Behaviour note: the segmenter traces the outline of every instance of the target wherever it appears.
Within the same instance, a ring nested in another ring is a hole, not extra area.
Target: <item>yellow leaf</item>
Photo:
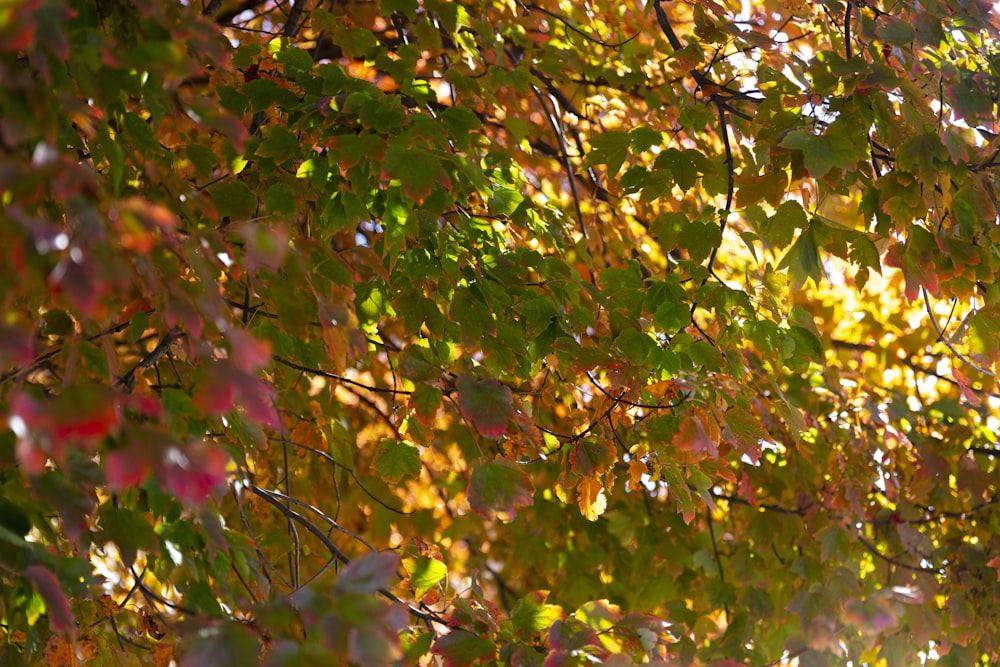
[[[583,478],[577,486],[578,498],[578,502],[582,515],[590,521],[596,521],[599,516],[606,510],[607,504],[607,499],[601,483],[597,480],[592,478]]]

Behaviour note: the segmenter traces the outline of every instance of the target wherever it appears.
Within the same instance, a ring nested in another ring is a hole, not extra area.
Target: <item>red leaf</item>
[[[105,387],[98,385],[86,385],[72,388],[60,395],[50,410],[52,416],[52,434],[57,440],[78,439],[86,441],[99,440],[116,428],[120,417],[113,393]]]
[[[236,384],[227,372],[211,372],[198,386],[193,398],[194,405],[212,416],[222,416],[229,413],[233,408],[237,392]]]
[[[247,330],[240,328],[235,328],[228,331],[226,335],[231,347],[230,356],[234,363],[245,371],[250,372],[268,364],[271,359],[271,346],[269,342],[256,339]]]
[[[459,406],[463,417],[474,424],[476,428],[483,436],[496,439],[500,437],[506,432],[508,421],[513,414],[512,403],[512,395],[510,389],[493,379],[476,379],[468,374],[463,374],[457,379],[458,398]]]
[[[673,444],[679,448],[692,451],[697,454],[708,452],[713,458],[717,458],[718,454],[717,443],[710,438],[701,419],[697,415],[683,418],[680,428],[673,438]]]
[[[482,664],[481,661],[490,660],[494,657],[496,650],[496,643],[465,630],[453,629],[450,633],[436,640],[432,649],[432,653],[443,656],[445,667],[466,667],[476,664]]]
[[[104,457],[105,470],[108,483],[112,491],[117,492],[140,486],[146,479],[152,471],[151,463],[135,446],[124,449],[112,451]]]
[[[214,490],[225,483],[228,475],[227,468],[231,458],[224,450],[213,444],[203,442],[182,449],[176,446],[168,448],[164,456],[164,475],[167,489],[182,502],[192,505],[199,505],[205,501]]]
[[[511,521],[515,518],[517,509],[532,506],[534,489],[528,476],[514,464],[502,459],[480,465],[473,471],[468,490],[469,503],[473,510],[484,517],[492,518],[494,515],[502,521]]]
[[[44,602],[51,626],[57,632],[71,634],[75,634],[76,627],[68,600],[62,590],[58,580],[48,568],[40,565],[30,565],[24,569],[23,574],[29,580]]]

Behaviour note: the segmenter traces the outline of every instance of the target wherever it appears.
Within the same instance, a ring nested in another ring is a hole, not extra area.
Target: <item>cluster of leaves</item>
[[[992,6],[979,0],[690,2],[377,0],[370,2],[24,0],[0,5],[0,238],[11,254],[1,266],[0,397],[0,664],[236,664],[655,665],[969,665],[1000,660],[1000,522],[997,367],[1000,335],[997,112],[1000,28]]]

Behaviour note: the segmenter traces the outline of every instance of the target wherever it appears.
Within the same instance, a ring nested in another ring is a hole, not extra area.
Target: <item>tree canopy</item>
[[[867,666],[996,664],[1000,657],[1000,506],[998,502],[1000,311],[998,195],[1000,62],[997,11],[984,0],[462,0],[98,0],[23,0],[0,3],[0,294],[0,663],[63,665],[544,665]]]

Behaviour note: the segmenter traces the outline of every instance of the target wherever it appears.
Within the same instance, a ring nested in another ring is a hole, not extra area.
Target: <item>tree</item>
[[[468,0],[134,2],[130,0],[25,0],[0,6],[0,236],[7,251],[0,328],[0,633],[3,665],[441,664],[448,665],[974,665],[1000,661],[1000,547],[996,376],[1000,336],[997,101],[1000,64],[996,10],[983,0],[680,2]]]

